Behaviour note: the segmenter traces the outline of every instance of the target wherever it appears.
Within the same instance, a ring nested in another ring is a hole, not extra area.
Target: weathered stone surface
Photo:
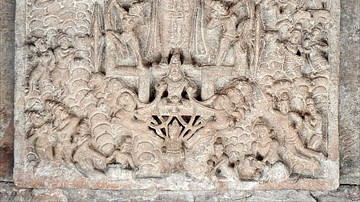
[[[200,201],[211,201],[209,202],[218,201],[299,201],[336,202],[360,201],[360,195],[359,186],[340,186],[337,190],[328,192],[318,191],[304,191],[288,190],[266,191],[220,191],[216,192],[212,191],[165,191],[143,190],[121,190],[117,191],[99,190],[71,189],[65,189],[61,190],[57,189],[53,190],[47,189],[20,189],[9,183],[0,183],[0,201],[28,201],[32,200],[37,201]]]
[[[0,180],[8,181],[12,179],[13,155],[13,139],[14,133],[13,120],[14,112],[13,114],[14,92],[14,53],[15,55],[14,47],[15,39],[14,35],[15,9],[15,5],[13,1],[9,0],[2,0],[0,3],[0,51]]]
[[[318,202],[339,201],[346,201],[350,202],[355,201],[359,201],[360,199],[360,187],[358,186],[354,186],[342,185],[344,186],[340,186],[337,190],[329,192],[311,192],[312,197],[318,201]]]
[[[68,199],[65,195],[62,189],[34,189],[32,192],[32,199],[35,201],[59,201],[63,202],[64,201],[68,201]],[[78,198],[76,201],[87,200],[84,198]],[[90,198],[89,198],[87,199],[92,199]]]
[[[1,202],[10,201],[31,201],[32,197],[31,192],[33,191],[30,189],[24,189],[16,187],[13,183],[7,182],[8,183],[2,182],[0,182],[0,200]]]
[[[340,39],[341,45],[341,58],[340,83],[339,94],[340,92],[339,123],[341,168],[340,182],[346,184],[360,184],[360,106],[359,102],[360,98],[360,41],[360,3],[356,0],[348,0],[346,1],[341,1],[342,5],[341,26],[341,35]]]
[[[71,190],[72,189],[64,191],[69,198],[67,199],[70,201],[76,201],[80,199],[85,199],[90,198],[95,201],[111,199],[117,198],[125,201],[200,201],[207,201],[211,202],[220,201],[305,201],[309,202],[316,201],[307,191],[284,190],[276,191],[261,191],[257,192],[243,191],[235,191],[237,192],[225,191],[214,192],[206,191],[163,191],[159,192],[143,191],[106,191],[102,190],[96,191],[85,191]]]
[[[213,190],[298,189],[321,190],[335,189],[338,185],[339,168],[338,141],[338,73],[339,1],[316,1],[237,1],[233,2],[209,0],[200,1],[147,1],[131,2],[81,0],[77,1],[29,1],[17,1],[17,28],[15,118],[15,183],[20,186],[39,188],[145,189],[154,190]]]

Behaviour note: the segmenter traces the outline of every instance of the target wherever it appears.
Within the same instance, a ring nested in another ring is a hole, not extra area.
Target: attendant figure
[[[291,174],[294,173],[307,176],[313,176],[319,174],[321,168],[319,162],[320,161],[325,158],[323,154],[307,148],[305,147],[303,142],[299,135],[299,131],[297,128],[297,114],[290,111],[290,105],[289,94],[286,92],[279,92],[274,101],[274,108],[275,110],[271,113],[275,116],[270,119],[270,116],[267,121],[272,122],[272,125],[275,126],[276,137],[279,141],[280,145],[278,149],[278,153],[280,157],[286,164],[289,168]],[[276,123],[271,119],[274,119],[275,117]]]
[[[54,149],[55,151],[55,160],[62,161],[70,165],[72,162],[72,156],[73,146],[71,141],[76,132],[77,126],[81,119],[73,115],[69,114],[65,107],[58,103],[48,102],[50,103],[46,103],[50,111],[54,118],[54,126],[53,131],[57,141]]]
[[[133,169],[135,168],[135,164],[132,158],[131,152],[132,148],[132,140],[131,136],[125,136],[121,144],[118,149],[116,149],[112,155],[107,158],[107,162],[109,163],[113,163],[120,164],[122,169]]]
[[[141,69],[143,68],[143,62],[141,54],[140,42],[136,35],[135,30],[139,25],[144,23],[143,20],[143,11],[142,7],[140,3],[133,3],[128,12],[115,0],[110,0],[107,5],[106,17],[107,26],[106,26],[108,37],[108,46],[114,48],[114,50],[108,49],[106,53],[110,58],[115,55],[110,51],[120,51],[125,59],[129,57],[129,50],[127,50],[127,45],[131,48],[134,54],[137,61],[137,67]],[[117,26],[116,21],[112,20],[112,11],[114,7],[117,10],[122,24],[122,31],[118,30]],[[114,67],[119,64],[108,64]],[[110,60],[109,63],[113,63]]]
[[[314,101],[312,98],[308,98],[307,100],[306,98],[306,103],[307,107],[306,108],[307,112],[304,119],[303,126],[302,131],[301,129],[301,134],[307,147],[312,150],[319,151],[322,146],[323,142],[322,127],[322,120],[321,115],[317,112]]]
[[[74,135],[73,148],[74,146],[73,153],[73,162],[75,166],[80,172],[86,176],[95,175],[101,175],[101,171],[103,171],[107,167],[106,161],[106,157],[101,154],[92,148],[91,143],[91,138],[89,126],[88,122],[86,120],[82,120],[78,126],[76,134]]]
[[[239,40],[237,27],[238,23],[238,10],[244,5],[245,1],[243,0],[238,1],[230,7],[226,6],[222,1],[217,1],[207,0],[207,2],[213,10],[210,21],[207,26],[209,29],[213,29],[217,27],[221,27],[222,31],[222,35],[220,40],[219,51],[216,60],[216,65],[219,66],[223,65],[224,60],[229,50],[232,45]]]
[[[33,48],[34,55],[36,58],[36,62],[31,66],[34,66],[34,69],[29,76],[29,93],[34,93],[36,90],[40,94],[44,93],[46,85],[49,85],[51,82],[49,78],[50,73],[54,70],[55,66],[55,58],[54,54],[51,50],[46,47],[48,46],[44,41],[44,39],[36,39],[34,42],[34,47],[30,47]]]
[[[213,148],[214,148],[213,153],[213,154],[209,159],[208,161],[209,171],[208,173],[210,178],[214,180],[219,179],[226,178],[230,178],[234,175],[232,170],[229,166],[229,159],[227,155],[224,152],[225,147],[224,146],[221,137],[218,137],[215,142]]]
[[[28,140],[30,142],[35,145],[34,146],[35,151],[41,161],[50,161],[54,159],[54,154],[53,149],[55,145],[56,141],[56,139],[53,133],[52,126],[52,124],[43,116],[36,112],[29,112],[29,118],[32,122],[33,126],[30,132],[30,136]]]

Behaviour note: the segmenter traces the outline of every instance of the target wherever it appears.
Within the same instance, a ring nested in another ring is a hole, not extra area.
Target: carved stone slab
[[[15,184],[23,187],[119,189],[201,190],[300,189],[319,190],[336,189],[339,183],[337,110],[338,102],[338,67],[339,1],[321,0],[145,0],[27,0],[17,2],[17,32],[15,118]]]

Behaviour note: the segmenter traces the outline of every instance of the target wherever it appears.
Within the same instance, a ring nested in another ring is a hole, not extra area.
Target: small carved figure
[[[73,146],[71,141],[76,132],[77,126],[80,122],[80,118],[70,114],[68,112],[62,104],[58,103],[51,102],[47,102],[47,107],[53,116],[54,118],[54,126],[53,131],[57,141],[54,149],[55,153],[55,159],[59,161],[63,160],[70,165],[72,161],[72,156]]]
[[[168,136],[166,136],[161,149],[162,150],[165,161],[164,160],[165,170],[171,172],[175,171],[179,171],[183,169],[183,163],[185,156],[185,152],[182,140],[181,133],[182,128],[179,124],[177,120],[175,119],[168,127]]]
[[[229,164],[229,160],[227,155],[224,152],[224,146],[221,137],[218,137],[215,142],[213,148],[214,148],[213,155],[209,158],[208,162],[209,168],[209,173],[208,173],[210,178],[216,177],[217,178],[226,178],[231,176],[231,169],[228,164]]]
[[[103,171],[106,167],[106,157],[102,155],[98,152],[92,149],[91,143],[90,141],[91,137],[89,127],[87,120],[82,120],[78,125],[76,134],[74,136],[73,145],[74,149],[74,153],[72,157],[73,162],[78,170],[83,174],[88,177],[94,175],[99,174],[99,171]]]
[[[74,46],[75,46],[70,36],[66,34],[62,33],[57,36],[57,42],[58,46],[54,51],[56,62],[56,67],[51,73],[52,81],[54,85],[56,88],[56,94],[60,97],[66,96],[69,93],[67,85],[70,78],[70,68],[73,62],[75,54],[76,51]]]
[[[275,140],[275,136],[274,131],[270,131],[270,129],[264,124],[256,124],[253,130],[254,133],[257,138],[257,141],[252,143],[252,150],[258,160],[263,162],[266,163],[273,164],[277,161],[279,160],[278,152],[277,149],[279,146],[279,144],[277,140]]]
[[[135,168],[135,164],[132,158],[131,152],[132,148],[132,140],[131,136],[125,136],[123,139],[122,143],[120,144],[119,149],[116,149],[111,156],[108,157],[107,160],[108,163],[113,163],[120,164],[122,169],[133,169]]]
[[[289,78],[293,79],[297,78],[301,78],[306,65],[306,60],[301,46],[303,34],[301,30],[297,29],[292,29],[294,30],[290,30],[288,35],[287,41],[282,48],[282,54],[285,56],[283,69]]]
[[[306,101],[306,108],[307,112],[305,115],[303,126],[301,133],[302,137],[303,135],[305,145],[310,149],[312,149],[316,151],[319,151],[319,147],[320,149],[322,142],[323,144],[322,125],[322,121],[321,116],[317,111],[315,105],[315,104],[312,98],[308,98]]]
[[[329,59],[327,58],[328,46],[326,39],[323,38],[322,33],[323,28],[319,25],[312,28],[311,33],[305,33],[304,35],[304,39],[302,43],[302,46],[307,57],[309,65],[311,68],[311,72],[306,72],[309,74],[310,78],[313,78],[319,76],[323,76],[328,77],[329,73]]]
[[[40,94],[43,93],[45,85],[50,83],[49,78],[50,73],[55,67],[55,58],[54,53],[50,50],[48,48],[49,45],[46,44],[42,38],[41,38],[34,40],[34,51],[34,57],[36,58],[34,62],[36,64],[33,64],[34,68],[30,75],[29,82],[29,92],[32,93],[36,90],[40,90]]]
[[[194,97],[197,89],[195,84],[190,80],[185,77],[180,68],[181,64],[180,55],[181,54],[177,53],[172,56],[169,67],[169,71],[168,75],[164,78],[160,80],[156,87],[158,95],[158,99],[162,98],[165,92],[167,92],[166,99],[167,103],[177,104],[185,102],[185,101]],[[187,92],[187,97],[183,97],[183,92]]]
[[[281,146],[279,148],[279,155],[284,162],[286,163],[290,170],[290,173],[296,173],[302,175],[314,175],[319,174],[320,168],[319,161],[325,157],[321,154],[305,147],[299,135],[298,130],[294,126],[294,120],[292,115],[297,115],[293,112],[290,112],[289,96],[287,92],[282,92],[275,99],[274,103],[276,111],[273,111],[275,118],[276,116],[277,124],[281,127],[281,131],[277,131],[277,138]],[[278,135],[283,134],[280,136]]]
[[[31,121],[33,125],[30,132],[30,136],[27,140],[31,143],[34,144],[34,148],[38,157],[42,160],[46,161],[50,161],[54,159],[54,154],[53,149],[55,145],[56,141],[56,137],[54,136],[53,131],[52,124],[43,116],[36,112],[29,112],[28,116]]]

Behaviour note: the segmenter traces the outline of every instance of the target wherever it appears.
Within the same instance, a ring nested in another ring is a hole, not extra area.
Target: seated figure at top
[[[195,97],[196,89],[196,85],[191,80],[187,79],[183,73],[180,68],[181,64],[180,57],[180,53],[175,53],[172,57],[169,66],[169,70],[168,75],[160,80],[156,87],[158,99],[165,99],[169,103],[179,103],[184,104],[183,102],[191,98]],[[186,91],[187,97],[183,96]]]

